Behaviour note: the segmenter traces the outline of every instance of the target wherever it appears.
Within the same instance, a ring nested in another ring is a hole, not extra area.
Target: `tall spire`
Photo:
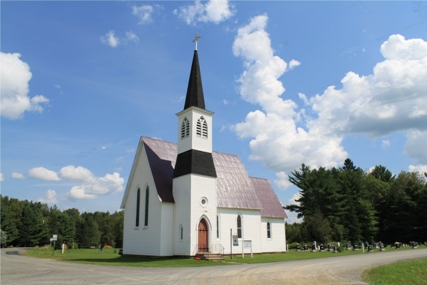
[[[195,49],[192,64],[189,81],[188,85],[184,110],[188,108],[193,106],[205,109],[204,95],[203,92],[202,82],[199,64],[198,53]]]

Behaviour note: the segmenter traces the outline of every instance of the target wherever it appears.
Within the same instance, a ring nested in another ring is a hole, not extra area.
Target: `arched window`
[[[145,202],[145,215],[144,226],[148,226],[148,221],[149,205],[149,188],[148,185],[146,189]]]
[[[136,219],[135,226],[138,227],[139,227],[139,223],[140,209],[140,191],[139,187],[137,191],[136,212]]]
[[[237,232],[238,238],[242,238],[242,230],[241,221],[241,217],[239,214],[237,217]]]
[[[207,138],[208,136],[208,126],[206,121],[204,117],[202,116],[198,119],[196,127],[196,135],[202,137]]]
[[[269,238],[271,238],[271,226],[269,222],[267,222],[267,238],[271,239]]]
[[[185,117],[182,123],[181,128],[181,139],[188,137],[190,134],[190,124],[187,118]]]

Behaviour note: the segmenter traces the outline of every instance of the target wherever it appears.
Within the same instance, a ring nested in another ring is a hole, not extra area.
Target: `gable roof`
[[[257,189],[256,193],[259,200],[262,206],[261,216],[276,217],[283,217],[287,218],[287,216],[271,185],[267,179],[250,177],[251,182],[255,189]]]
[[[265,217],[270,217],[285,218],[286,216],[282,206],[268,180],[264,179],[248,177],[245,169],[238,156],[219,152],[213,152],[212,155],[217,175],[217,206],[227,208],[250,209],[257,209],[261,210],[261,215]],[[145,137],[141,137],[141,142],[138,147],[137,156],[140,152],[140,146],[145,148],[150,166],[152,172],[158,195],[162,202],[174,202],[172,191],[173,170],[175,166],[177,154],[177,144],[157,139]],[[124,209],[130,185],[129,180],[128,182],[121,206]],[[133,165],[129,179],[132,179],[135,165]]]

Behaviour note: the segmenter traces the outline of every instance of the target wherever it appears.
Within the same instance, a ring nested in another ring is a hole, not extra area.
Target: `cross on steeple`
[[[198,41],[201,36],[201,35],[196,32],[196,34],[194,39],[195,40],[191,41],[195,43],[195,49],[197,52],[198,47],[197,49],[198,43]]]

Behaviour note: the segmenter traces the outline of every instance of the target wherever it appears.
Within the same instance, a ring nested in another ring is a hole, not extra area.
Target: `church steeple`
[[[178,113],[178,153],[173,176],[175,178],[190,174],[194,174],[203,175],[209,177],[216,177],[215,167],[213,163],[212,152],[212,117],[213,113],[205,109],[204,97],[198,55],[197,46],[194,53],[190,74],[184,110]],[[197,43],[197,39],[200,37],[197,33],[195,41]]]
[[[205,106],[204,97],[202,83],[201,74],[199,65],[198,52],[196,49],[194,53],[192,64],[189,81],[188,85],[184,110],[190,107],[198,107],[205,110]]]

